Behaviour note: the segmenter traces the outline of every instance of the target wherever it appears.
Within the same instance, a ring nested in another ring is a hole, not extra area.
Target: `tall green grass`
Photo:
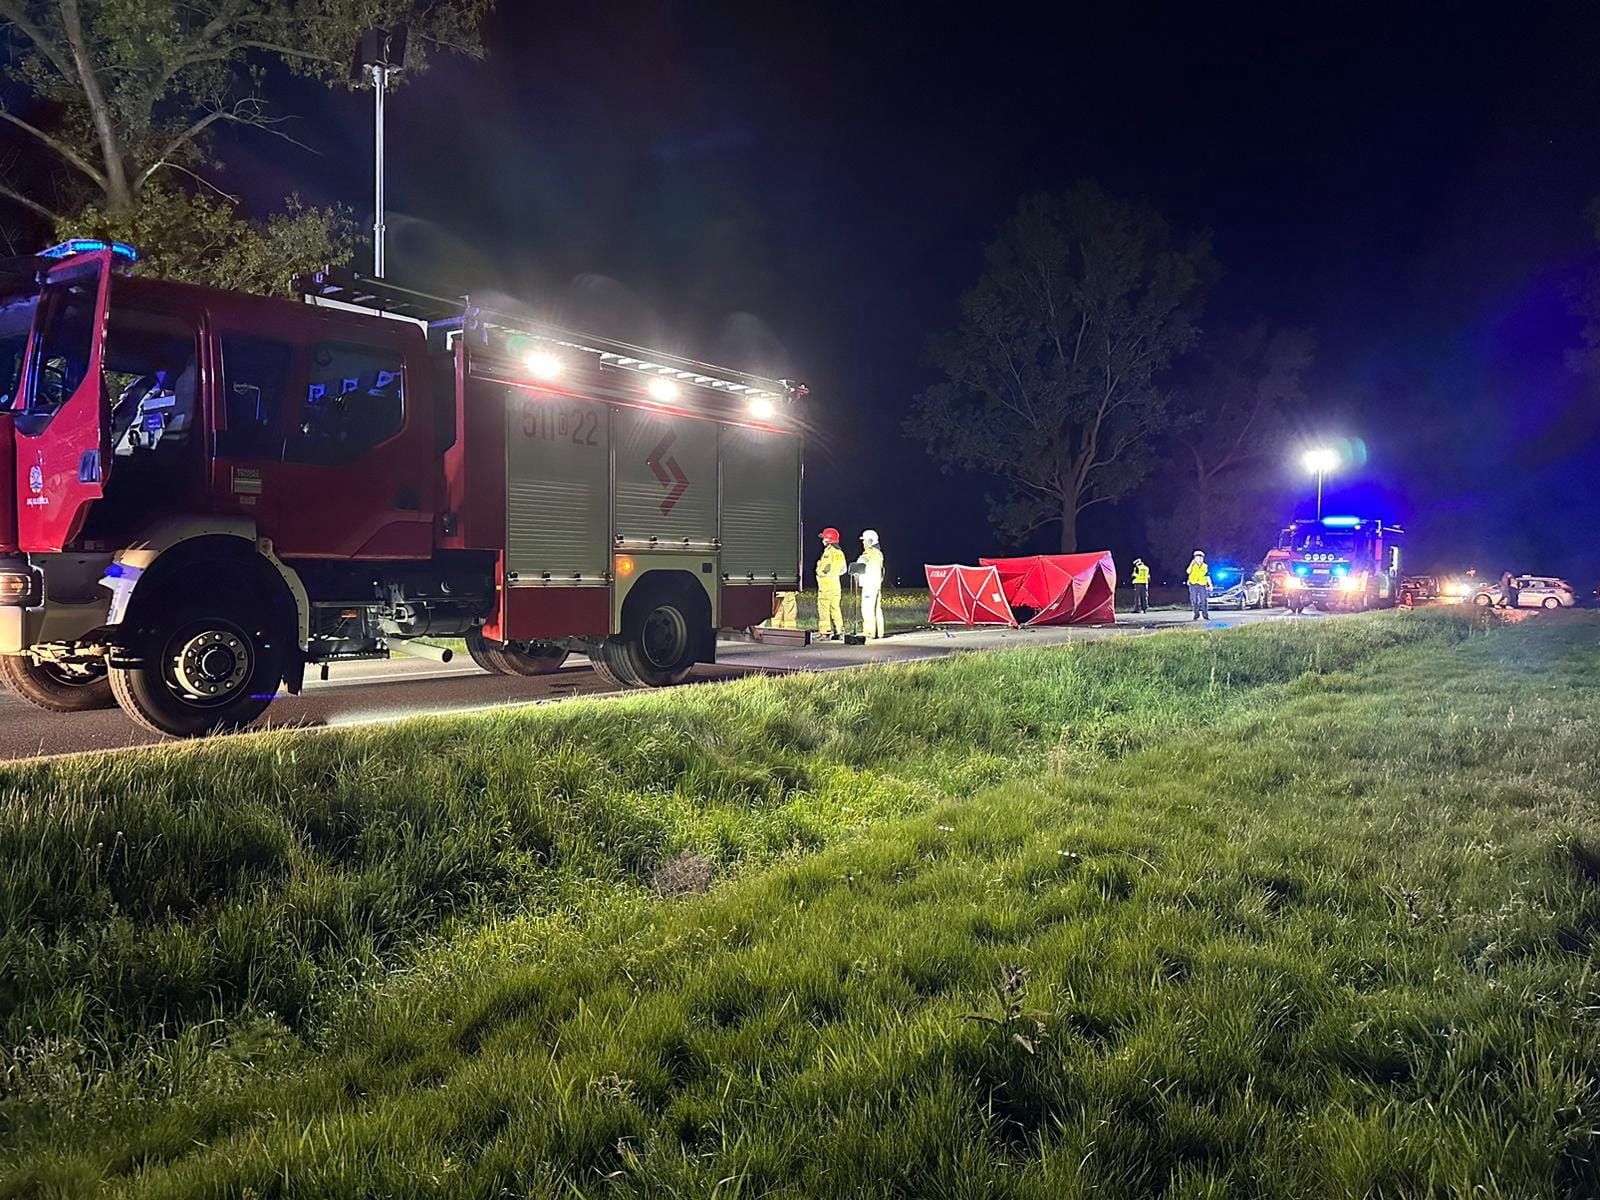
[[[618,701],[316,736],[291,735],[14,769],[0,783],[0,854],[14,867],[0,885],[7,1119],[19,1154],[15,1195],[55,1182],[62,1195],[138,1166],[181,1158],[170,1186],[226,1194],[481,1194],[490,1183],[600,1191],[626,1183],[710,1195],[715,1170],[748,1172],[742,1145],[779,1175],[802,1178],[807,1143],[872,1164],[896,1150],[857,1127],[858,1146],[841,1144],[825,1117],[761,1126],[756,1098],[725,1108],[712,1093],[743,1071],[781,1070],[806,1103],[865,1104],[896,1112],[899,1092],[871,1093],[878,1032],[908,1021],[924,1040],[955,1009],[960,1044],[996,1029],[1032,1063],[1040,976],[982,1002],[1003,963],[991,952],[1079,922],[1094,896],[1128,898],[1165,874],[1164,822],[1195,816],[1178,856],[1227,894],[1235,834],[1276,844],[1279,860],[1255,888],[1280,907],[1303,836],[1342,837],[1332,807],[1282,826],[1294,763],[1264,772],[1273,738],[1309,735],[1318,707],[1367,692],[1389,661],[1444,662],[1474,626],[1450,615],[1399,615],[988,655],[843,675],[756,681]],[[960,1136],[921,1168],[928,1185],[990,1158],[951,1062],[935,1055],[938,1097],[907,1091]],[[724,874],[789,858],[799,864],[682,906],[654,903],[650,885],[688,851]],[[485,1099],[482,1129],[450,1124],[465,1092],[434,1093],[481,1072],[540,1092],[504,1114]],[[613,1167],[633,1151],[607,1149],[613,1127],[666,1148],[660,1174]],[[1397,703],[1387,693],[1353,724],[1377,723],[1364,746],[1387,764]],[[1472,655],[1518,637],[1517,656],[1565,663],[1572,648],[1518,632],[1478,641]],[[299,1112],[319,1131],[296,1150],[257,1112]],[[708,1073],[700,1030],[724,1031],[745,1058]],[[884,823],[1007,781],[966,808],[902,828]],[[1176,946],[1218,919],[1198,901],[1158,941]],[[1151,953],[1084,934],[1078,950],[1128,956],[1138,979]],[[1185,770],[1186,755],[1246,752],[1254,765]],[[1458,734],[1448,692],[1419,729]],[[816,1061],[815,1029],[836,1027],[851,1040]],[[232,1129],[244,1140],[214,1159],[190,1151]],[[870,841],[811,858],[843,834],[877,828]],[[869,963],[858,1029],[850,963]],[[587,1046],[613,1046],[616,1069],[594,1073]],[[1020,1165],[1035,1133],[1000,1138]],[[1108,831],[1139,831],[1132,844],[1101,852]],[[1080,776],[1107,790],[1083,811]],[[1040,924],[1027,916],[1039,903],[1065,914]],[[880,1070],[904,1067],[891,1036]],[[292,1066],[296,1082],[280,1092],[271,1077]],[[1127,771],[1142,771],[1148,793],[1131,791]],[[1372,662],[1359,688],[1343,675]]]
[[[890,588],[882,591],[881,598],[886,633],[904,632],[928,627],[930,596],[928,589]],[[798,592],[797,617],[800,628],[814,629],[818,627],[817,593],[812,589]],[[847,588],[842,594],[841,607],[847,631],[858,632],[862,628],[859,592]]]
[[[39,1153],[12,1186],[88,1187],[105,1177],[147,1196],[1112,1196],[1589,1197],[1599,1188],[1595,931],[1600,925],[1600,761],[1595,622],[1525,626],[1445,651],[1435,639],[1245,694],[1206,729],[1165,729],[1057,754],[1028,774],[680,903],[611,909],[591,922],[516,923],[454,942],[427,971],[392,981],[342,1024],[319,1064],[285,1080],[258,1078],[157,1106],[102,1146],[89,1140]],[[988,659],[993,674],[1033,673],[1044,658]],[[1192,685],[1203,662],[1179,658],[1173,678]],[[1217,660],[1259,684],[1264,663]],[[1349,625],[1398,630],[1400,617]]]

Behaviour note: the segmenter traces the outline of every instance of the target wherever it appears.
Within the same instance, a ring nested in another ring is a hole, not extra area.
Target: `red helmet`
[[[820,534],[821,539],[830,544],[839,544],[841,537],[839,530],[833,527],[825,527]]]

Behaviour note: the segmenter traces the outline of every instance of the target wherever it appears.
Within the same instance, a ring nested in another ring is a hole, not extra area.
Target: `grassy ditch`
[[[841,1143],[827,1105],[898,1105],[899,1085],[870,1069],[877,1030],[921,1048],[953,1008],[956,1038],[917,1068],[928,1087],[995,1030],[1031,1062],[1072,1042],[1053,959],[1028,957],[1074,930],[1076,954],[1102,953],[1129,989],[1153,959],[1114,924],[1109,900],[1161,894],[1180,878],[1197,898],[1155,941],[1221,938],[1237,957],[1271,928],[1217,915],[1255,886],[1233,875],[1267,870],[1240,846],[1276,846],[1261,905],[1286,909],[1303,839],[1369,838],[1398,812],[1383,806],[1341,831],[1317,805],[1350,799],[1349,786],[1305,798],[1299,759],[1262,776],[1268,743],[1311,739],[1318,711],[1349,699],[1403,798],[1412,764],[1398,743],[1405,688],[1439,662],[1468,685],[1461,696],[1434,693],[1423,748],[1475,730],[1485,696],[1465,665],[1516,639],[1516,670],[1581,658],[1555,625],[1462,643],[1474,626],[1454,615],[1396,615],[988,655],[836,676],[759,681],[548,710],[303,737],[293,735],[11,769],[0,781],[0,852],[14,868],[0,885],[0,935],[13,1193],[79,1194],[100,1178],[166,1162],[147,1182],[243,1194],[481,1194],[487,1185],[603,1191],[620,1179],[703,1194],[735,1168],[808,1179],[825,1144],[831,1173],[924,1144]],[[917,1170],[964,1170],[995,1155],[1021,1186],[1043,1169],[1043,1128],[988,1111],[976,1127],[964,1074],[935,1087],[950,1142]],[[437,1124],[473,1070],[521,1084],[540,1071],[538,1114],[484,1100],[482,1129]],[[781,1127],[711,1101],[712,1080],[779,1078],[796,1087]],[[681,905],[652,899],[689,881],[791,858],[798,861]],[[267,1109],[314,1123],[322,1151],[287,1154]],[[617,1066],[569,1086],[602,1049],[584,1014],[604,1011]],[[1137,1022],[1145,996],[1128,993],[1099,1020]],[[978,794],[935,820],[898,818]],[[410,968],[375,992],[358,987],[398,964]],[[255,1172],[273,1157],[286,1163],[281,1186]],[[533,1055],[498,1059],[501,1034]],[[1456,815],[1487,820],[1470,791]],[[1314,956],[1298,964],[1309,986],[1325,964]],[[812,1191],[861,1185],[820,1174]],[[835,1034],[867,1057],[838,1059]],[[1177,950],[1186,979],[1203,955]],[[1585,675],[1561,668],[1561,687],[1582,687]],[[220,1159],[196,1148],[231,1136]],[[612,1163],[659,1151],[647,1168]],[[1306,816],[1284,824],[1289,795]],[[810,855],[854,829],[846,847]],[[1075,988],[1099,986],[1084,963]],[[283,1066],[297,1082],[272,1093]],[[898,1048],[880,1066],[907,1067]],[[1338,767],[1323,751],[1305,765]]]

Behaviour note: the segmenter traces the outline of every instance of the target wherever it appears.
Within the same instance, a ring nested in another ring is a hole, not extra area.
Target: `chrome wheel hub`
[[[229,631],[212,629],[199,633],[180,646],[174,659],[174,676],[181,688],[193,695],[207,699],[218,699],[228,695],[242,686],[250,674],[251,652],[244,639]]]

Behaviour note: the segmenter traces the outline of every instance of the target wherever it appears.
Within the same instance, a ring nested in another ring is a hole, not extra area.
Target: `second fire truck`
[[[1280,536],[1278,547],[1267,554],[1266,565],[1273,603],[1298,613],[1311,606],[1326,611],[1355,611],[1396,605],[1400,594],[1402,528],[1378,519],[1339,515],[1292,522]]]

